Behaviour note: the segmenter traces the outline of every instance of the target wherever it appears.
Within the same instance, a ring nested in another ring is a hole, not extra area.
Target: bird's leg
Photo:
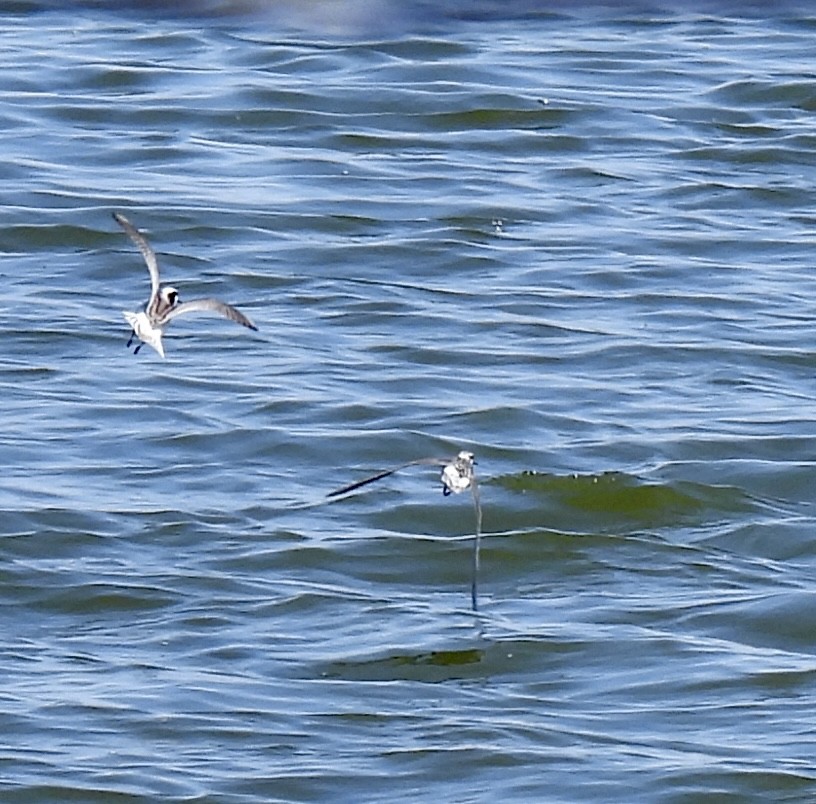
[[[130,347],[136,334],[135,330],[132,330],[128,341],[126,345],[126,349]]]
[[[136,347],[133,353],[134,355],[138,354],[138,353],[143,345],[144,344],[140,342]]]

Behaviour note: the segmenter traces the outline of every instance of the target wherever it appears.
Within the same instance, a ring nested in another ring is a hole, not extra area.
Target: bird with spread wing
[[[443,495],[457,494],[470,489],[472,493],[476,522],[472,562],[471,597],[473,611],[478,609],[478,581],[482,512],[478,485],[474,470],[475,458],[473,452],[462,450],[453,459],[426,458],[416,459],[382,471],[330,492],[327,497],[336,497],[352,492],[369,484],[387,477],[403,469],[415,466],[433,466],[442,467],[441,478]]]
[[[179,315],[196,312],[215,313],[253,330],[257,330],[255,324],[246,316],[233,306],[214,298],[203,298],[181,302],[176,287],[161,284],[158,262],[154,251],[145,237],[124,215],[114,212],[113,217],[128,235],[143,256],[149,272],[151,284],[151,293],[145,309],[137,313],[124,311],[124,316],[133,329],[127,344],[129,348],[136,337],[140,340],[133,353],[137,353],[145,342],[158,352],[160,356],[165,357],[162,341],[163,332],[167,325]]]

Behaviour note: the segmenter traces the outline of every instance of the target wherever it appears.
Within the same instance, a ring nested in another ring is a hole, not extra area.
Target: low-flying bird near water
[[[195,312],[208,312],[218,314],[253,330],[258,330],[253,322],[233,306],[213,298],[196,299],[184,302],[180,301],[178,289],[168,285],[161,285],[157,257],[145,236],[124,216],[114,211],[113,216],[140,251],[147,265],[151,282],[151,294],[144,311],[136,313],[128,311],[123,312],[125,318],[132,327],[132,332],[127,344],[129,348],[136,337],[140,340],[133,353],[137,354],[145,342],[158,352],[160,356],[165,357],[162,341],[162,334],[167,325],[179,315]]]
[[[474,470],[475,459],[473,453],[462,450],[454,459],[423,458],[407,462],[367,477],[363,479],[330,492],[326,497],[336,497],[356,490],[364,486],[389,476],[405,468],[423,465],[443,467],[440,478],[444,495],[457,494],[471,488],[476,521],[472,562],[471,597],[473,611],[478,609],[478,580],[482,513],[478,485]]]

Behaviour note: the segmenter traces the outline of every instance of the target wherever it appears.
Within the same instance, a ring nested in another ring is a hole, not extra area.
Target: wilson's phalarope
[[[443,495],[457,494],[471,488],[476,520],[472,565],[471,599],[473,611],[478,609],[478,579],[480,555],[480,543],[482,516],[479,491],[474,469],[475,460],[473,452],[462,450],[452,459],[423,458],[401,464],[395,467],[382,471],[329,493],[326,497],[335,497],[351,492],[371,483],[389,476],[405,468],[421,465],[442,466],[441,478]]]
[[[151,294],[144,311],[136,313],[128,311],[123,312],[125,318],[132,327],[132,332],[127,344],[129,348],[136,337],[141,341],[134,350],[134,354],[138,353],[143,343],[147,343],[165,358],[162,340],[162,334],[167,325],[175,318],[180,315],[193,312],[210,312],[218,314],[253,330],[258,330],[253,322],[233,306],[213,298],[206,298],[180,302],[178,290],[173,286],[161,286],[158,263],[155,253],[145,237],[125,216],[114,212],[113,217],[139,249],[147,265],[151,282]]]

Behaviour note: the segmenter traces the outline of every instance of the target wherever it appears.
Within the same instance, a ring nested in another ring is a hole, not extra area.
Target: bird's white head
[[[177,289],[171,286],[165,286],[160,289],[159,294],[160,298],[164,305],[166,305],[168,309],[174,308],[177,304],[179,300],[179,293]]]
[[[474,454],[468,451],[460,451],[454,461],[446,465],[443,470],[441,475],[441,479],[443,486],[443,492],[446,496],[452,493],[459,493],[470,487],[474,481]]]

